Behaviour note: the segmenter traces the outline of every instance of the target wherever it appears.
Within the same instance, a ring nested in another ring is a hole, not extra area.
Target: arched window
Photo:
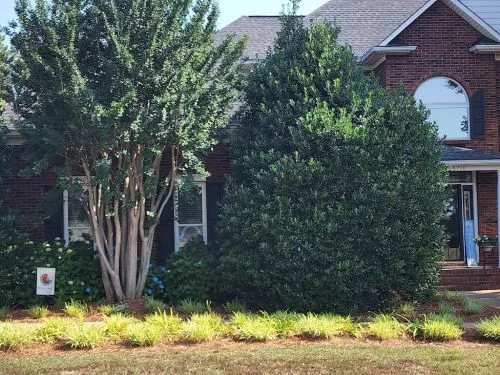
[[[436,77],[426,81],[419,87],[415,93],[415,98],[421,101],[431,112],[429,120],[437,123],[441,137],[445,137],[450,140],[466,140],[470,139],[470,118],[469,99],[465,90],[459,83],[449,78],[443,77]]]

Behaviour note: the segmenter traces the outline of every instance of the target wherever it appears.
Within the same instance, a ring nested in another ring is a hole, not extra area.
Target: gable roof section
[[[339,36],[339,41],[350,44],[356,56],[361,57],[373,47],[379,45],[379,43],[402,24],[405,20],[409,18],[425,4],[427,0],[331,0],[304,18],[308,22],[319,22],[323,21],[334,22],[341,27],[341,32]]]
[[[335,22],[342,28],[338,41],[350,44],[356,56],[361,57],[368,53],[374,46],[387,46],[405,29],[438,0],[331,0],[303,18],[307,26],[322,21]],[[250,38],[244,55],[251,60],[264,59],[280,28],[279,16],[244,16],[219,31],[216,37],[216,42],[222,41],[227,35],[235,34],[238,39],[246,35]],[[500,0],[439,0],[444,2],[484,35],[495,42],[500,43]]]
[[[497,42],[500,42],[500,35],[499,30],[493,27],[477,14],[473,11],[475,10],[479,12],[479,8],[484,10],[480,11],[485,14],[484,7],[478,7],[481,3],[483,1],[489,2],[490,0],[441,0],[448,6],[479,31],[485,36]],[[380,46],[386,46],[391,42],[403,31],[422,15],[422,14],[439,0],[429,0],[424,4],[412,15],[380,43]],[[493,0],[486,10],[496,9],[500,13],[500,1],[496,0]],[[467,2],[468,6],[463,3]]]
[[[266,58],[269,49],[273,44],[276,37],[281,28],[279,16],[242,16],[227,26],[218,31],[215,38],[216,45],[220,43],[229,35],[235,35],[238,40],[246,35],[248,40],[244,56],[251,60],[257,60]]]

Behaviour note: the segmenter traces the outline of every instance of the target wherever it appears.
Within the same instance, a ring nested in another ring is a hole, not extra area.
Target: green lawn
[[[216,347],[195,347],[184,349],[166,346],[137,350],[123,350],[107,353],[100,353],[97,349],[91,353],[81,352],[51,353],[45,356],[7,355],[0,356],[0,374],[72,374],[197,374],[203,375],[244,374],[354,374],[358,375],[401,374],[492,374],[496,375],[500,373],[500,347],[492,345],[479,345],[475,347],[454,348],[450,346],[397,344],[393,345],[360,344],[347,341],[343,343],[317,343],[294,345],[275,345],[241,344]]]

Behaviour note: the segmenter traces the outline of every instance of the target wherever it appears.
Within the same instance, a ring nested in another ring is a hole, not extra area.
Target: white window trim
[[[206,245],[208,232],[207,223],[207,204],[206,183],[206,179],[203,175],[193,174],[193,178],[197,186],[201,188],[202,200],[202,223],[200,223],[203,227],[203,240]],[[176,188],[175,193],[174,206],[174,236],[175,252],[178,252],[180,249],[180,229],[182,224],[179,224],[178,217],[178,191]]]
[[[471,128],[470,99],[468,94],[462,84],[455,80],[449,77],[443,76],[437,76],[426,80],[420,84],[416,91],[414,95],[415,96],[423,85],[433,80],[440,79],[445,79],[453,82],[463,89],[466,100],[466,103],[433,102],[425,103],[420,99],[418,100],[424,104],[431,112],[433,108],[434,109],[465,109],[467,112],[468,128],[467,137],[462,137],[446,138],[447,141],[458,141],[471,140]]]
[[[69,194],[68,190],[64,190],[63,193],[63,232],[64,242],[66,247],[69,246],[70,240],[70,236],[69,213]],[[85,178],[81,176],[77,177],[74,178],[77,179],[83,180]],[[87,186],[83,186],[83,190],[87,190]],[[91,231],[91,225],[89,222],[89,227],[88,227]]]

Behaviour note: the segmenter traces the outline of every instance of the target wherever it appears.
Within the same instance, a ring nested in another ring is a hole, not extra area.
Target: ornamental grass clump
[[[406,302],[405,302],[398,307],[395,313],[404,316],[409,316],[414,314],[415,312],[415,307],[413,304]]]
[[[330,339],[337,336],[353,336],[358,337],[360,333],[358,326],[352,322],[350,317],[345,318],[337,315],[318,315],[310,313],[307,315],[302,317],[296,322],[294,330],[296,336],[308,339]]]
[[[43,326],[36,331],[36,337],[38,342],[45,343],[54,343],[62,340],[65,336],[69,328],[73,323],[73,322],[67,319],[58,317],[51,317],[43,320]]]
[[[81,322],[79,323],[74,323],[70,325],[64,337],[64,339],[66,346],[72,349],[82,350],[87,349],[93,349],[99,346],[105,338],[105,328],[100,324],[85,324]]]
[[[174,313],[166,314],[164,310],[162,313],[156,313],[145,317],[145,323],[155,326],[160,334],[161,341],[170,342],[176,341],[180,338],[182,329],[182,320],[179,316],[172,314]]]
[[[161,313],[165,311],[166,305],[162,301],[155,299],[151,297],[147,297],[146,300],[146,306],[149,314]]]
[[[201,301],[196,301],[190,298],[187,298],[180,301],[180,307],[187,315],[196,314],[201,314],[205,312],[210,310],[211,303],[207,300],[206,303],[199,302]]]
[[[126,337],[126,342],[132,346],[141,347],[150,347],[155,345],[161,340],[162,334],[162,330],[158,325],[143,322],[128,326]]]
[[[374,317],[372,321],[367,324],[366,332],[370,336],[380,340],[388,340],[398,338],[404,335],[404,326],[391,315],[379,314]]]
[[[455,315],[455,308],[447,303],[442,302],[438,304],[437,312],[436,310],[437,315],[448,315],[450,316]]]
[[[250,341],[263,342],[277,339],[278,335],[276,320],[268,315],[255,315],[251,314],[235,313],[231,320],[231,324],[234,330],[233,335],[235,339],[245,341]]]
[[[482,320],[477,326],[477,331],[479,335],[485,338],[500,341],[500,316],[496,316],[490,319]]]
[[[31,318],[36,319],[40,319],[45,317],[48,315],[49,311],[47,307],[48,306],[34,305],[28,309],[28,312]]]
[[[303,315],[297,313],[285,311],[279,311],[269,316],[273,321],[275,328],[279,337],[283,337],[286,338],[290,337],[294,335],[294,330],[296,322],[300,319]]]
[[[460,339],[464,332],[461,327],[461,323],[460,319],[452,315],[441,315],[431,314],[424,317],[421,327],[421,334],[423,338],[427,340],[450,341]]]
[[[464,297],[457,292],[453,291],[444,290],[444,291],[439,294],[439,295],[443,300],[453,302],[462,302],[464,298]]]
[[[10,311],[10,308],[6,306],[0,306],[0,321],[5,321],[7,318]]]
[[[482,301],[478,299],[470,298],[465,298],[463,302],[464,304],[465,313],[468,315],[475,315],[480,314],[485,310],[486,306],[486,304]]]
[[[15,324],[7,324],[3,323],[5,324],[0,324],[0,350],[17,350],[30,346],[34,341],[34,329],[26,327]]]
[[[106,326],[106,334],[114,340],[115,342],[120,341],[126,337],[127,330],[129,326],[136,324],[138,321],[136,318],[120,313],[109,316],[105,316],[103,319]]]
[[[65,303],[65,305],[64,310],[67,315],[72,318],[78,318],[83,319],[86,313],[88,312],[89,308],[87,304],[77,301],[72,300],[68,303]]]
[[[247,308],[246,303],[237,299],[234,299],[234,300],[226,302],[223,306],[226,312],[230,313],[234,313],[238,312],[243,313],[247,311]]]
[[[224,333],[224,323],[221,317],[212,313],[207,313],[203,314],[193,314],[188,321],[183,323],[181,337],[183,342],[190,343],[198,343],[210,341],[222,337]]]

